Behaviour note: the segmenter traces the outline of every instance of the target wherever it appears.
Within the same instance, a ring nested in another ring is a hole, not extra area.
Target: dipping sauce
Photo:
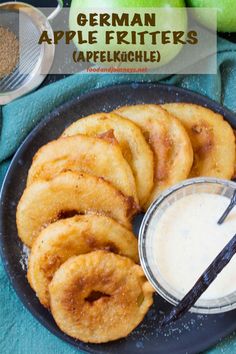
[[[182,296],[186,294],[192,287],[200,276],[223,248],[236,233],[236,208],[234,208],[221,226],[216,223],[227,207],[230,201],[226,196],[207,193],[198,193],[184,196],[170,205],[156,223],[153,229],[153,260],[157,268],[160,275],[168,285],[169,287]],[[201,299],[215,299],[226,296],[236,291],[236,254],[230,262],[223,270],[205,292],[202,294]]]

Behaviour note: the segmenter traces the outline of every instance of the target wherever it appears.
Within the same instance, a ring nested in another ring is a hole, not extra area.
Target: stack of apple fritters
[[[145,211],[163,190],[189,177],[208,176],[229,179],[233,177],[235,162],[235,137],[232,129],[222,116],[200,106],[181,103],[171,103],[160,106],[152,104],[121,107],[110,113],[99,113],[80,119],[67,128],[62,136],[40,148],[34,158],[28,174],[27,185],[18,205],[16,217],[19,237],[31,250],[29,258],[28,279],[42,304],[50,309],[59,327],[66,333],[85,342],[99,343],[117,339],[128,335],[141,321],[151,305],[153,289],[145,278],[139,263],[137,245],[137,240],[132,232],[132,217],[141,210]]]

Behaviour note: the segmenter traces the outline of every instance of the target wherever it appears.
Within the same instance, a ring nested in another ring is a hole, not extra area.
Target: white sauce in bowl
[[[221,226],[216,223],[227,207],[230,200],[225,196],[207,193],[197,193],[185,196],[171,204],[157,222],[155,229],[153,253],[156,265],[161,276],[172,289],[180,294],[185,295],[192,287],[199,277],[233,236],[236,232],[236,206]],[[202,294],[201,299],[216,299],[230,294],[236,290],[236,254],[230,262],[223,270],[205,292]]]

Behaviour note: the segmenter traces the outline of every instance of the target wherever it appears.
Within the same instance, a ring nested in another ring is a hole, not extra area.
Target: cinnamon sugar
[[[12,73],[16,66],[19,60],[19,41],[14,33],[7,28],[0,26],[0,79],[3,77]]]

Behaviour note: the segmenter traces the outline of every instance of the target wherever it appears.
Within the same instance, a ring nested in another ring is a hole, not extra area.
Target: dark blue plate
[[[27,172],[31,164],[32,158],[38,148],[49,141],[58,137],[68,125],[80,117],[101,111],[110,111],[122,105],[146,103],[187,102],[196,103],[208,107],[217,112],[223,114],[233,127],[236,128],[236,116],[231,112],[213,101],[189,91],[170,86],[157,84],[130,84],[109,87],[91,92],[65,104],[48,115],[29,135],[18,150],[12,162],[2,187],[0,211],[0,239],[1,253],[5,267],[15,291],[25,306],[43,325],[60,338],[86,352],[92,353],[133,354],[145,353],[150,354],[169,354],[198,353],[217,343],[221,339],[236,329],[236,310],[219,315],[204,315],[188,314],[181,320],[164,330],[158,330],[157,324],[161,314],[170,310],[171,306],[156,294],[155,302],[142,323],[127,338],[101,345],[84,344],[62,333],[55,323],[50,313],[42,307],[27,281],[26,276],[25,250],[17,235],[15,219],[16,207],[20,197],[25,187]],[[135,229],[137,233],[142,216],[141,215],[135,219]]]

